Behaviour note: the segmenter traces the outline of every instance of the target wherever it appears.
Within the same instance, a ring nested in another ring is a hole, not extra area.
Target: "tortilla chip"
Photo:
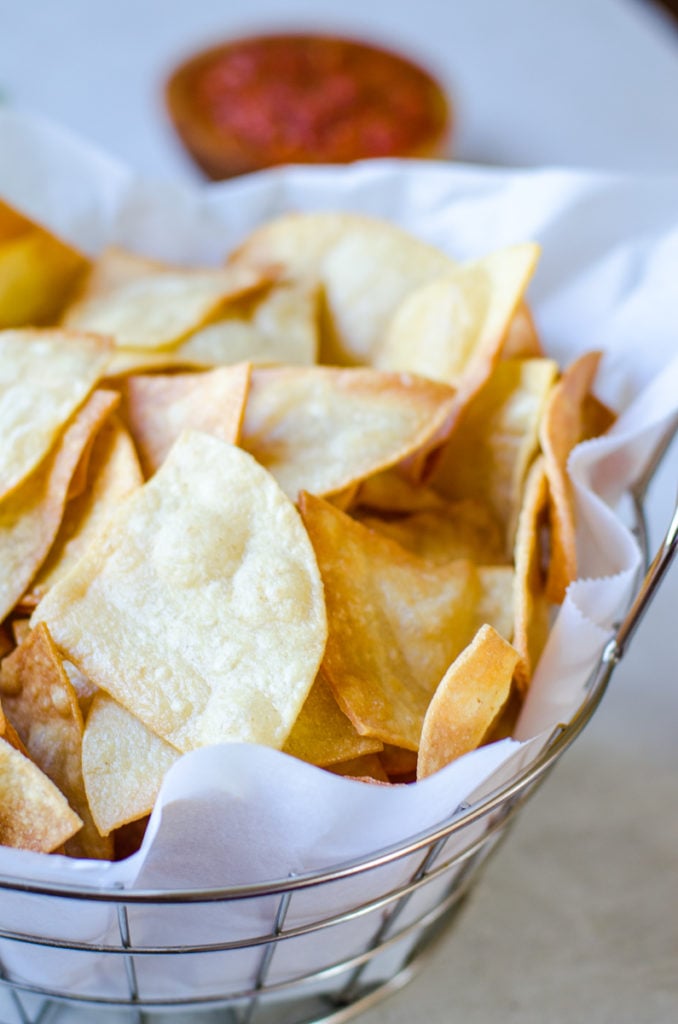
[[[0,329],[55,323],[88,265],[86,258],[42,229],[32,228],[24,233],[0,244]]]
[[[516,528],[527,471],[538,450],[538,432],[545,407],[557,373],[557,366],[552,360],[507,360],[499,362],[489,379],[465,409],[442,453],[430,482],[437,490],[451,500],[472,499],[486,505],[501,528],[507,557],[512,553]]]
[[[156,735],[135,717],[105,694],[100,693],[94,698],[86,723],[82,747],[82,768],[88,800],[94,820],[101,834],[106,836],[124,824],[141,819],[151,812],[165,775],[180,756],[178,751]]]
[[[389,223],[357,214],[324,212],[288,214],[264,225],[253,233],[230,258],[230,263],[253,267],[279,266],[287,279],[321,285],[323,300],[323,330],[321,342],[321,362],[337,365],[367,364],[397,306],[412,289],[452,268],[455,264],[448,256]]]
[[[90,267],[89,273],[82,280],[78,293],[73,299],[79,303],[106,297],[126,285],[159,273],[176,271],[182,269],[135,253],[120,246],[111,245],[104,248]]]
[[[181,437],[156,475],[125,502],[71,572],[51,589],[36,610],[34,621],[46,621],[61,650],[91,679],[169,743],[183,751],[225,741],[255,742],[282,747],[317,674],[325,643],[326,620],[321,581],[312,547],[296,511],[269,475],[245,452],[207,435],[189,431]]]
[[[0,659],[4,658],[9,653],[12,651],[15,644],[9,631],[8,624],[2,623],[0,626]]]
[[[81,672],[77,667],[67,660],[62,661],[63,667],[76,694],[83,720],[86,721],[92,702],[96,694],[100,692],[98,687]]]
[[[498,251],[472,263],[460,266],[410,292],[395,312],[374,356],[374,365],[382,370],[412,372],[459,387],[467,376],[475,374],[480,364],[483,379],[498,358],[511,324],[536,265],[539,252],[537,245],[526,243]]]
[[[412,751],[386,744],[379,755],[380,761],[390,781],[407,779],[413,781],[416,776],[417,754]]]
[[[299,506],[316,554],[325,587],[329,632],[323,668],[338,703],[360,733],[406,749],[417,750],[422,720],[431,696],[447,667],[473,635],[480,585],[475,567],[466,560],[439,567],[421,560],[387,538],[373,532],[317,497],[302,493]]]
[[[282,282],[251,298],[229,305],[225,315],[187,338],[175,352],[175,356],[189,366],[204,367],[232,364],[245,361],[258,364],[273,363],[292,365],[313,365],[317,359],[319,339],[318,306],[317,290],[307,285]]]
[[[354,514],[363,524],[389,537],[420,557],[440,565],[456,560],[467,558],[478,564],[500,564],[505,561],[502,535],[494,519],[484,505],[470,500],[444,503],[442,507],[387,519],[363,514],[359,508]]]
[[[293,501],[300,490],[325,495],[336,493],[374,473],[398,462],[411,452],[425,450],[446,420],[453,392],[445,386],[406,375],[382,374],[370,369],[338,369],[326,367],[253,369],[240,445],[270,471]]]
[[[54,445],[65,424],[87,397],[105,371],[109,358],[110,346],[106,339],[56,330],[26,330],[0,331],[0,435],[3,441],[0,451],[0,497],[9,494],[36,468]]]
[[[354,781],[373,782],[388,784],[389,779],[378,755],[374,754],[367,754],[339,763],[334,763],[326,768],[332,773],[353,779]]]
[[[423,723],[417,769],[417,780],[428,777],[462,755],[475,749],[481,744],[509,698],[513,673],[519,658],[519,653],[490,626],[484,626],[478,632],[472,642],[459,656],[443,678],[432,699]]]
[[[117,345],[126,348],[152,350],[176,347],[184,338],[216,316],[226,303],[258,289],[271,279],[258,272],[247,268],[188,270],[176,268],[151,271],[146,274],[89,291],[67,309],[62,324],[71,328],[99,333],[112,337]]]
[[[142,845],[148,825],[150,816],[145,816],[118,828],[112,834],[114,845],[114,860],[118,861],[126,859],[138,851]]]
[[[32,585],[32,593],[38,600],[62,577],[68,572],[102,529],[110,516],[122,500],[142,485],[143,478],[136,451],[129,435],[116,417],[112,416],[97,433],[92,445],[88,462],[89,485],[86,491],[67,503],[59,530],[47,558]]]
[[[476,620],[478,627],[488,623],[507,641],[512,642],[515,628],[515,574],[512,566],[479,566],[480,594],[476,614]]]
[[[539,435],[550,492],[551,508],[551,555],[547,584],[547,595],[553,603],[562,603],[568,584],[577,577],[577,563],[574,498],[567,470],[567,462],[571,451],[586,435],[585,406],[602,356],[602,352],[588,352],[577,359],[564,373],[551,392],[541,423]]]
[[[515,618],[513,643],[520,656],[520,663],[516,666],[515,677],[517,686],[522,694],[527,691],[536,665],[546,642],[549,628],[549,602],[546,585],[547,571],[544,563],[543,536],[548,524],[548,506],[549,496],[544,457],[540,456],[531,469],[526,484],[524,501],[519,520],[515,548]]]
[[[249,385],[250,366],[246,363],[231,367],[223,367],[212,371],[164,376],[128,377],[121,387],[122,399],[121,414],[129,428],[137,448],[145,476],[151,477],[163,463],[170,449],[183,430],[189,429],[211,434],[233,444],[238,441]]]
[[[500,355],[502,359],[523,358],[543,358],[545,354],[542,347],[540,338],[530,309],[526,302],[522,302],[518,307],[512,320],[502,345]]]
[[[394,468],[373,475],[361,482],[354,504],[359,508],[383,516],[415,513],[420,511],[443,510],[448,503],[433,489],[413,481],[402,475]]]
[[[83,723],[78,701],[46,626],[42,622],[27,637],[24,643],[2,662],[0,673],[0,692],[4,707],[34,763],[53,781],[83,822],[83,828],[65,844],[65,851],[69,856],[110,859],[113,852],[112,844],[102,839],[93,823],[84,787],[81,764]]]
[[[84,255],[0,200],[0,329],[55,322],[62,308],[70,298],[74,289],[85,273],[89,264]]]
[[[381,751],[383,746],[381,741],[360,735],[347,717],[340,709],[330,687],[321,670],[315,681],[283,748],[284,752],[315,765],[322,767]]]
[[[96,431],[117,403],[119,397],[113,392],[95,391],[66,429],[59,444],[39,468],[29,476],[20,487],[0,501],[0,620],[8,614],[26,591],[44,560],[58,532],[62,517],[70,480],[84,447],[92,433]]]
[[[4,739],[0,737],[0,845],[40,852],[50,852],[59,848],[77,832],[82,823],[55,785],[33,762]]]
[[[148,351],[118,347],[112,357],[109,374],[114,377],[133,372],[178,369],[205,369],[247,361],[257,364],[313,365],[317,359],[319,329],[316,290],[307,286],[282,282],[229,304],[219,318],[191,334],[173,349]]]
[[[447,255],[388,223],[364,219],[351,226],[331,248],[323,261],[321,277],[325,302],[325,323],[323,360],[342,365],[373,364],[376,353],[398,307],[413,290],[454,268],[455,264]]]
[[[4,242],[26,233],[36,226],[35,224],[17,210],[1,199],[0,200],[0,241]]]

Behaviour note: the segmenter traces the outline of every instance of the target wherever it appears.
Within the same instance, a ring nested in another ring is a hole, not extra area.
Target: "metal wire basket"
[[[21,900],[24,913],[13,930],[0,929],[0,992],[7,1001],[2,1024],[45,1024],[95,1020],[118,1022],[171,1020],[178,1011],[190,1012],[191,1019],[239,1024],[341,1024],[406,983],[437,934],[454,920],[488,858],[496,850],[520,808],[592,717],[612,675],[673,557],[678,543],[678,508],[665,538],[639,587],[631,607],[590,678],[585,699],[571,723],[554,731],[539,755],[501,787],[472,804],[459,807],[449,819],[434,830],[333,869],[267,883],[218,889],[150,890],[95,890],[63,884],[32,884],[1,876],[2,901]],[[44,964],[52,978],[60,955],[78,956],[82,963],[80,995],[68,988],[22,980],[7,964],[6,952],[20,946]],[[237,940],[205,942],[198,934],[186,934],[184,912],[187,905],[200,905],[212,928],[217,917],[241,909],[245,927]],[[77,941],[67,938],[69,921],[89,911],[104,913],[112,925],[105,940]],[[60,937],[22,929],[26,907],[32,904],[37,922],[46,899],[64,909]],[[636,535],[647,556],[644,499],[647,485],[669,437],[632,496]],[[139,914],[153,912],[164,936],[162,944],[146,944],[135,935]],[[209,971],[214,990],[198,997],[191,988],[191,973],[196,964]],[[364,881],[366,897],[340,910],[342,885]],[[108,995],[100,995],[100,964],[105,964]],[[246,956],[249,984],[233,984],[242,973]],[[167,976],[173,979],[174,994],[167,996]],[[307,965],[303,971],[290,968],[301,961]],[[304,910],[310,894],[314,911]]]

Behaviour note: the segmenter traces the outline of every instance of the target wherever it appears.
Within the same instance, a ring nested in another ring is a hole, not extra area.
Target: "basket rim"
[[[277,895],[318,886],[367,872],[403,858],[459,832],[496,811],[508,810],[512,802],[531,786],[539,782],[584,729],[599,706],[617,662],[607,643],[586,684],[586,696],[569,723],[556,726],[537,756],[513,778],[472,804],[462,803],[448,818],[404,841],[398,841],[361,856],[340,862],[334,866],[255,883],[223,886],[163,889],[149,888],[127,889],[120,886],[90,886],[56,882],[46,883],[0,874],[0,891],[14,891],[32,895],[125,905],[199,903],[242,900],[255,897]]]

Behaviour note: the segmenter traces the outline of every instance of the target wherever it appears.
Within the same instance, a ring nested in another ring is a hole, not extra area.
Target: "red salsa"
[[[214,178],[282,163],[342,163],[366,157],[441,155],[449,129],[449,107],[439,86],[429,74],[406,59],[376,47],[337,38],[306,35],[275,35],[236,40],[197,56],[176,71],[168,86],[168,104],[180,134],[200,165]]]

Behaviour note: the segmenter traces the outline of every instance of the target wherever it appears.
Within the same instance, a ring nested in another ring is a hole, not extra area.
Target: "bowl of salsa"
[[[284,164],[343,164],[366,158],[391,157],[442,157],[448,153],[452,122],[452,106],[441,85],[430,73],[410,59],[376,45],[335,36],[297,33],[250,36],[225,42],[190,57],[172,72],[166,87],[167,106],[178,135],[198,166],[213,180]]]

